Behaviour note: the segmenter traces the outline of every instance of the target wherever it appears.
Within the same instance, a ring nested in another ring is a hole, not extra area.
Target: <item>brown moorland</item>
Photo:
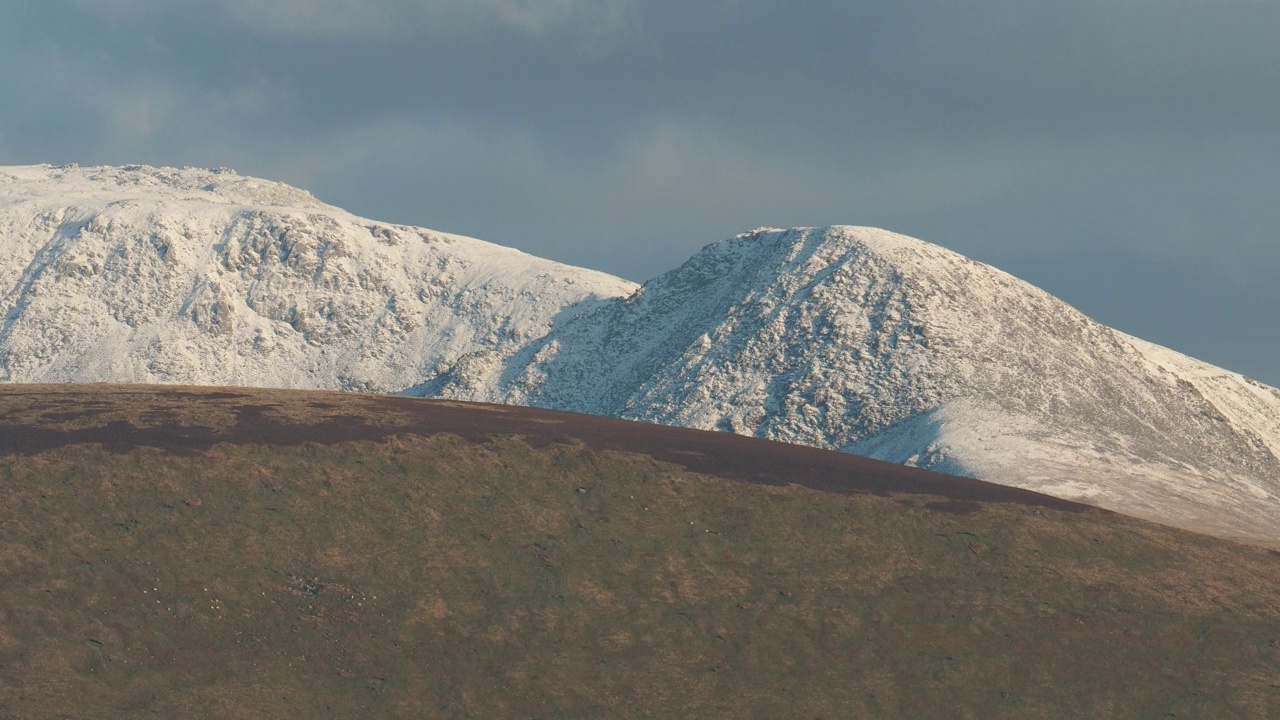
[[[84,385],[0,387],[0,718],[348,718],[926,717],[931,718],[1280,718],[1280,556],[1270,551],[1178,530],[1031,493],[819,450],[734,436],[522,408],[378,396],[292,391]]]

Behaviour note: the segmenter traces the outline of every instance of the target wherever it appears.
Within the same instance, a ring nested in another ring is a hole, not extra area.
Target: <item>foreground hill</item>
[[[761,230],[709,246],[680,267],[643,285],[539,259],[480,241],[358,218],[287,186],[224,171],[36,166],[0,169],[0,382],[108,381],[365,390],[537,406],[729,432],[850,452],[1030,489],[1216,535],[1280,546],[1280,391],[1102,326],[1034,286],[932,244],[880,230],[849,227]]]
[[[836,453],[735,436],[520,408],[365,395],[229,389],[13,385],[0,388],[0,702],[5,718],[64,717],[649,717],[1266,718],[1279,713],[1280,558],[1275,554],[1024,491]]]

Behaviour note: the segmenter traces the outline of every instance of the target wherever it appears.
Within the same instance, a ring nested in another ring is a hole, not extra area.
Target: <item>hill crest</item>
[[[0,385],[0,605],[0,704],[6,717],[199,717],[215,711],[240,718],[439,717],[1145,717],[1273,717],[1280,697],[1272,686],[1280,663],[1280,555],[1020,490],[822,450],[737,436],[527,408],[347,393],[229,388]]]

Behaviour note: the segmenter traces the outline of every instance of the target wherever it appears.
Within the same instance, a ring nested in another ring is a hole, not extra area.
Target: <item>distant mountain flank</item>
[[[1017,486],[1222,536],[1280,545],[1280,391],[1103,326],[1035,286],[938,246],[882,230],[854,227],[762,229],[710,245],[678,268],[640,286],[604,274],[547,261],[476,240],[357,218],[291,187],[223,171],[39,166],[0,169],[0,380],[11,382],[147,382],[361,390],[520,404],[730,432],[833,449]]]

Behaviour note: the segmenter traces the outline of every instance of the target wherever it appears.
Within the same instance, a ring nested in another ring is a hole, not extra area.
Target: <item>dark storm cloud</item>
[[[464,233],[641,280],[674,265],[705,243],[757,225],[874,224],[922,237],[1007,269],[1130,332],[1280,384],[1280,339],[1273,277],[1280,264],[1275,157],[1280,157],[1280,53],[1273,37],[1280,13],[1276,2],[1079,1],[1070,3],[828,2],[573,0],[54,0],[8,3],[0,10],[0,97],[0,159],[9,163],[52,162],[220,165],[305,186],[324,199],[365,215]]]

